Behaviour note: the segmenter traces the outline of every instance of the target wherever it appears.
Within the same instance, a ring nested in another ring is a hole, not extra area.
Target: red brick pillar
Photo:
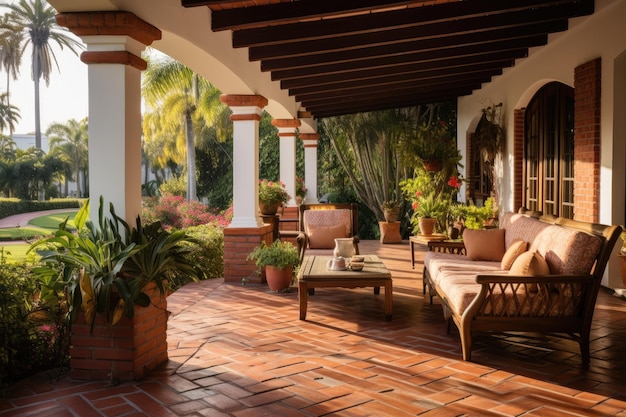
[[[574,84],[575,92],[575,134],[574,153],[575,157],[574,170],[575,179],[574,196],[574,219],[584,221],[597,222],[599,218],[599,202],[600,158],[601,84],[601,59],[597,58],[575,68]]]
[[[524,122],[525,108],[514,110],[513,164],[513,207],[514,211],[525,205],[524,174]]]

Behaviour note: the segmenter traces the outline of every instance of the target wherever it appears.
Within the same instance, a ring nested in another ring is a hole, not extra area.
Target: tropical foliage
[[[167,291],[167,282],[180,276],[197,277],[201,274],[186,255],[191,251],[188,243],[195,243],[184,231],[166,232],[158,222],[145,227],[138,216],[136,226],[132,228],[116,214],[111,204],[109,215],[105,215],[101,197],[97,225],[89,220],[89,204],[85,204],[73,219],[79,233],[68,232],[66,222],[62,223],[53,237],[43,239],[33,244],[30,250],[41,250],[43,266],[35,269],[35,274],[43,282],[62,283],[67,287],[71,316],[75,320],[80,310],[84,311],[86,322],[94,326],[96,314],[105,314],[110,324],[114,324],[123,316],[133,318],[135,305],[146,307],[151,301],[142,289],[151,282],[163,294]]]
[[[5,58],[8,62],[3,62],[4,68],[11,68],[13,72],[19,67],[15,64],[21,57],[26,49],[30,47],[31,51],[32,69],[31,74],[34,81],[35,93],[35,132],[36,148],[41,149],[40,105],[39,100],[39,84],[42,77],[48,85],[54,61],[58,69],[58,64],[51,43],[55,43],[62,48],[67,48],[76,54],[82,48],[82,44],[65,29],[57,25],[55,19],[56,11],[43,0],[20,0],[15,2],[2,5],[11,11],[6,15],[6,24],[10,26],[16,38],[8,40],[6,44],[14,47],[16,43],[20,43],[20,49],[12,51],[12,55]]]
[[[319,179],[320,189],[326,190],[329,184],[335,183],[333,188],[346,187],[342,182],[347,177],[357,197],[375,214],[376,220],[380,221],[384,219],[382,204],[387,201],[403,201],[401,183],[415,176],[414,171],[422,165],[415,160],[403,158],[406,153],[406,145],[421,126],[434,124],[437,120],[444,120],[447,127],[452,125],[446,121],[454,118],[455,112],[446,104],[433,104],[420,106],[343,116],[323,119],[319,129],[322,135],[330,138],[332,153],[326,153],[321,160],[320,168],[325,174]],[[403,214],[410,211],[410,206],[404,204],[401,208],[402,230],[408,229],[408,218]],[[322,138],[319,148],[323,149],[324,142]]]
[[[461,154],[457,147],[455,138],[452,131],[443,120],[437,120],[433,122],[425,122],[420,124],[413,130],[412,134],[403,136],[399,144],[400,148],[404,151],[401,155],[402,162],[407,166],[414,167],[421,165],[426,168],[431,164],[435,163],[438,170],[444,170],[446,174],[456,171],[461,158]]]
[[[6,137],[0,135],[0,196],[21,198],[27,200],[39,200],[42,196],[52,197],[56,196],[56,191],[53,186],[55,178],[68,170],[68,164],[54,154],[46,154],[40,149],[31,148],[24,150],[17,149],[13,141]]]
[[[19,109],[15,106],[10,104],[9,95],[8,93],[0,94],[0,131],[4,131],[8,128],[9,132],[13,132],[17,123],[21,117],[19,111]]]
[[[67,310],[62,288],[49,288],[47,293],[31,273],[34,266],[33,261],[8,263],[3,250],[0,249],[0,326],[0,391],[20,379],[39,372],[43,369],[61,368],[69,363],[69,329],[66,316]]]
[[[144,115],[143,126],[147,160],[156,166],[162,167],[172,163],[186,167],[187,179],[187,197],[189,201],[197,199],[196,147],[207,148],[213,141],[222,142],[226,140],[231,126],[229,118],[230,110],[219,100],[221,93],[213,85],[188,68],[169,57],[150,59],[143,83],[143,95],[150,110]]]
[[[65,185],[65,195],[68,195],[68,182],[73,179],[76,183],[78,197],[87,196],[88,194],[87,184],[88,180],[88,123],[86,118],[79,121],[72,119],[64,123],[54,123],[48,127],[46,134],[48,135],[51,154],[56,155],[67,164],[69,171],[64,173]]]
[[[414,234],[419,230],[418,217],[432,217],[437,218],[437,231],[442,232],[446,230],[448,224],[451,220],[450,215],[450,210],[455,201],[455,198],[462,184],[460,176],[456,175],[446,176],[445,171],[434,172],[436,173],[426,171],[423,167],[418,167],[415,171],[415,176],[400,183],[405,196],[411,203],[413,211],[411,218]]]

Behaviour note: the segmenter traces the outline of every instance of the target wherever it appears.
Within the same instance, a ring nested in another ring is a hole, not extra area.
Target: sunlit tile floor
[[[392,272],[394,283],[393,322],[384,322],[383,295],[374,295],[371,288],[353,289],[318,289],[309,300],[307,321],[298,320],[297,288],[285,293],[272,293],[260,285],[225,284],[220,280],[190,284],[169,297],[169,362],[142,380],[110,387],[104,382],[81,382],[46,372],[17,385],[0,404],[0,416],[349,416],[605,416],[626,414],[626,301],[601,290],[595,311],[591,346],[592,356],[590,369],[581,368],[577,343],[536,334],[500,334],[476,336],[472,362],[461,361],[459,334],[453,325],[449,333],[436,297],[432,306],[422,292],[421,274],[423,253],[416,251],[416,266],[412,270],[408,243],[380,245],[377,241],[363,241],[360,252],[378,254]]]

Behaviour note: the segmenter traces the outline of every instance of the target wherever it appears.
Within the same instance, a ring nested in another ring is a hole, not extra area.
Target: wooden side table
[[[409,237],[410,250],[411,254],[411,263],[413,270],[414,268],[415,259],[414,252],[414,248],[416,243],[421,245],[428,246],[429,242],[439,242],[443,241],[447,239],[447,235],[437,234],[431,235],[417,235]]]

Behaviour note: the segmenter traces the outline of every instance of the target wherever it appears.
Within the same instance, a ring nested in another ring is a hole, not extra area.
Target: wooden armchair
[[[322,255],[332,255],[335,245],[334,238],[353,238],[353,244],[355,249],[355,253],[359,253],[358,245],[359,239],[357,235],[358,231],[358,205],[355,203],[337,203],[335,204],[301,204],[299,210],[299,233],[296,239],[301,258],[302,260],[306,252],[309,254],[313,253]]]

